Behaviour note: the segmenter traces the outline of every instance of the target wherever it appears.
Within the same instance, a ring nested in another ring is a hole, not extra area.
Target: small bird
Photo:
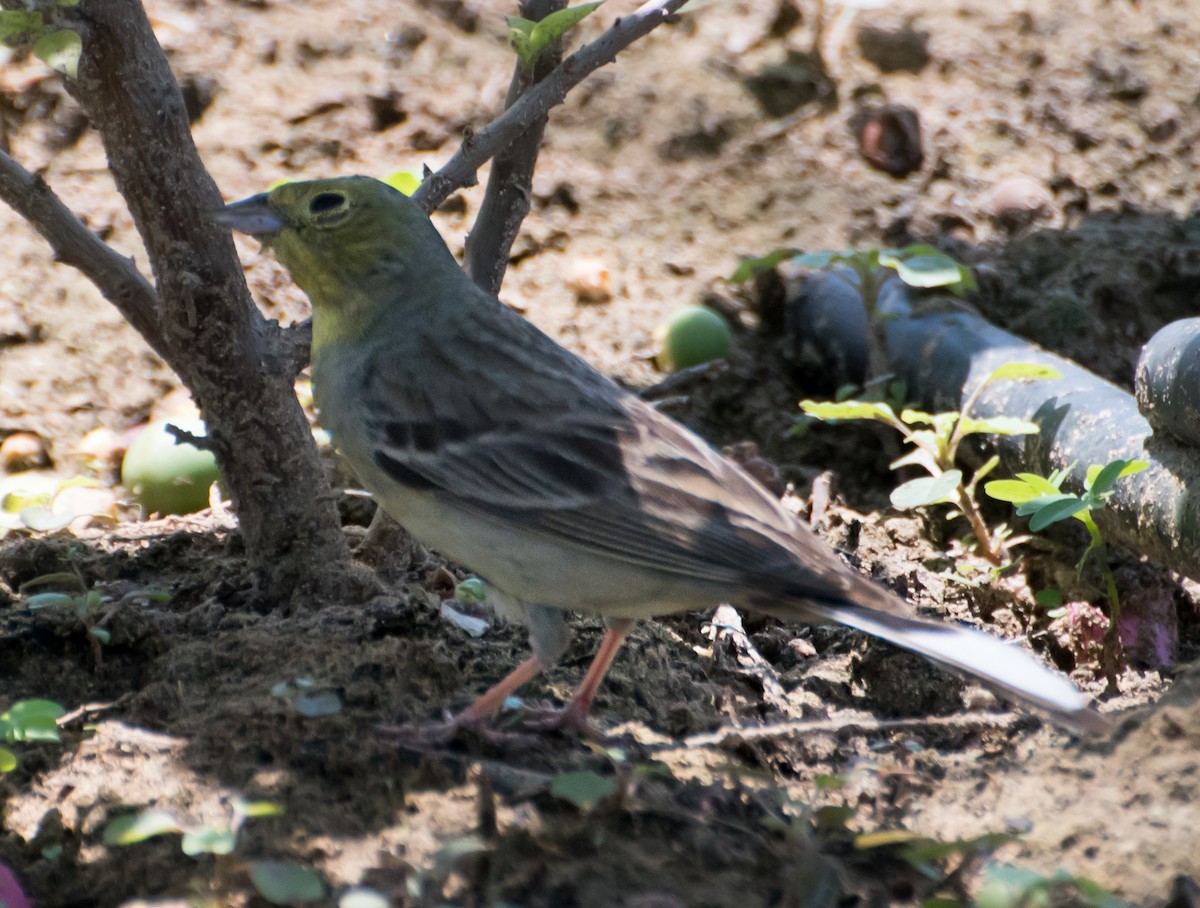
[[[560,657],[570,640],[564,610],[603,616],[609,627],[573,700],[554,718],[554,724],[584,732],[596,689],[636,619],[730,604],[788,621],[844,625],[881,638],[975,678],[1074,729],[1097,731],[1108,725],[1071,683],[1019,649],[977,630],[915,618],[905,602],[850,568],[767,490],[692,432],[627,392],[469,280],[420,206],[380,181],[359,176],[289,183],[232,205],[215,215],[219,222],[258,238],[275,254],[313,303],[312,378],[321,423],[380,506],[420,541],[480,575],[500,613],[528,624],[533,655],[460,714],[459,723],[482,723],[495,715],[512,692]]]

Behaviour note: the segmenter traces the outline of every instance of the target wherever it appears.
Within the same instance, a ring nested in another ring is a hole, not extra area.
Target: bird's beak
[[[290,225],[279,211],[270,204],[269,194],[263,193],[229,205],[213,214],[213,219],[220,224],[260,239],[268,239]]]

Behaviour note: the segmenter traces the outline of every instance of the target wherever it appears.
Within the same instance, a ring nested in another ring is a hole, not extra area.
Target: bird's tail
[[[847,601],[827,602],[808,597],[791,607],[781,603],[757,603],[751,607],[777,617],[838,624],[854,628],[926,657],[953,670],[972,677],[1023,704],[1047,712],[1057,723],[1075,731],[1098,734],[1111,730],[1112,721],[1089,707],[1082,693],[1066,678],[1042,665],[1029,653],[982,631],[957,625],[926,620],[905,614],[900,609],[908,609],[894,595],[864,578],[854,577],[852,596],[867,605]]]

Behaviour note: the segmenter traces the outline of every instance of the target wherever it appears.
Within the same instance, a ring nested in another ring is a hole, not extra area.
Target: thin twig
[[[453,191],[475,184],[478,168],[505,148],[535,122],[563,101],[569,90],[598,68],[613,61],[619,52],[667,20],[687,0],[651,0],[632,13],[619,19],[600,37],[569,56],[548,76],[529,91],[515,104],[481,130],[467,136],[458,151],[446,165],[426,179],[412,197],[427,211],[435,210]]]
[[[1013,712],[1003,713],[962,713],[946,716],[892,719],[855,718],[805,719],[739,728],[725,728],[709,733],[691,735],[682,740],[648,748],[650,754],[693,748],[718,747],[732,742],[817,733],[831,733],[840,736],[855,735],[872,735],[901,731],[919,731],[931,728],[961,728],[965,730],[1004,728],[1010,725],[1019,715]]]
[[[158,352],[162,353],[162,330],[159,321],[160,302],[156,290],[138,270],[131,259],[121,255],[97,237],[59,198],[40,175],[31,173],[6,153],[0,152],[0,198],[27,220],[51,246],[58,260],[77,269],[94,284],[102,293]]]
[[[500,290],[512,245],[531,207],[530,198],[534,171],[549,114],[543,114],[496,156],[493,162],[483,203],[466,242],[465,267],[474,282],[489,293],[496,294]],[[532,69],[518,58],[506,100],[506,109],[511,107],[535,85],[545,79],[562,60],[562,39],[544,50]],[[566,0],[521,0],[521,16],[537,22],[566,6]]]

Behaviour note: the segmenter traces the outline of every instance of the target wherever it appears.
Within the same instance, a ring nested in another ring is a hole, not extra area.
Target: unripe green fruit
[[[660,368],[666,371],[676,371],[728,356],[732,346],[732,335],[729,325],[719,314],[703,306],[689,306],[678,311],[654,333],[659,347],[656,360]]]
[[[151,423],[138,435],[125,454],[121,469],[122,482],[147,514],[189,514],[209,507],[209,486],[221,479],[213,454],[189,444],[176,444],[175,437],[167,432],[165,427],[169,424],[198,437],[206,434],[204,421],[192,418],[175,418]]]

